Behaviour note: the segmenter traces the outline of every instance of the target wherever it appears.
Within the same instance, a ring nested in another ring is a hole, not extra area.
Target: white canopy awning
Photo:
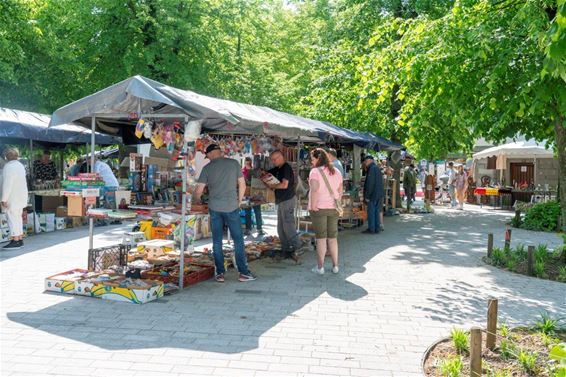
[[[544,142],[537,142],[533,139],[525,141],[519,141],[489,148],[477,153],[472,156],[474,160],[496,156],[500,156],[524,158],[552,158],[554,155],[553,151],[546,148]]]

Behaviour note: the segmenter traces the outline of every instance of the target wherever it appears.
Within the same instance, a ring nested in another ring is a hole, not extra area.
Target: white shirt
[[[8,203],[8,207],[19,208],[25,208],[28,203],[28,192],[25,167],[17,160],[13,160],[8,162],[4,167],[2,173],[2,192],[1,201]]]
[[[114,175],[109,165],[104,162],[100,161],[97,160],[95,163],[94,172],[100,174],[100,175],[104,181],[106,187],[116,187],[116,189],[119,185],[118,181]]]

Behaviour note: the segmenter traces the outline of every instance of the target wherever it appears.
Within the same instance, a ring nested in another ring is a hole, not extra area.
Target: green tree
[[[469,6],[455,5],[450,14],[435,20],[424,17],[404,21],[394,20],[380,26],[370,43],[375,49],[360,64],[365,100],[374,103],[377,109],[395,97],[402,102],[395,122],[407,128],[409,137],[408,144],[414,146],[422,155],[442,156],[460,146],[470,145],[476,136],[482,136],[495,141],[521,133],[528,137],[548,140],[557,147],[560,162],[564,157],[564,141],[559,134],[564,133],[564,119],[566,99],[566,87],[558,74],[544,74],[545,48],[543,41],[554,18],[553,12],[554,2],[502,0],[494,3],[484,0]],[[566,191],[563,190],[566,164],[560,164],[561,201],[566,204]],[[385,37],[396,32],[400,37],[388,43],[384,42]]]

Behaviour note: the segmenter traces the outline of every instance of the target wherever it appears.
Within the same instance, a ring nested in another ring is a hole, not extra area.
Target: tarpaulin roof
[[[124,134],[123,125],[131,125],[133,121],[126,119],[115,119],[105,118],[104,114],[140,112],[144,114],[171,114],[180,113],[188,115],[192,119],[201,119],[203,130],[209,132],[243,134],[264,134],[272,136],[279,136],[287,140],[295,140],[299,137],[305,141],[325,141],[331,136],[340,140],[369,145],[373,145],[375,141],[358,132],[347,130],[331,124],[286,113],[262,106],[251,105],[202,95],[191,91],[174,88],[141,76],[134,76],[100,91],[69,104],[55,111],[52,117],[51,125],[77,121],[90,128],[92,115],[96,115],[98,129],[111,134]]]
[[[0,108],[0,136],[4,143],[20,143],[31,140],[41,143],[56,144],[85,144],[91,142],[91,131],[78,125],[70,124],[64,124],[49,128],[50,117],[48,115],[5,108]],[[97,144],[105,145],[118,144],[120,140],[111,136],[105,135],[97,132],[95,136]]]
[[[544,142],[537,142],[534,140],[527,140],[525,141],[518,141],[497,146],[486,149],[473,155],[473,159],[480,159],[495,156],[519,157],[526,158],[552,158],[554,155],[553,151],[546,148]]]

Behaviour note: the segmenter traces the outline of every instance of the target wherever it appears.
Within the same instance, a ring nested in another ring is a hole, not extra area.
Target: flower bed
[[[534,376],[561,377],[566,376],[566,337],[566,331],[557,328],[557,321],[545,316],[532,328],[518,328],[511,330],[503,325],[497,332],[496,348],[492,351],[484,348],[482,352],[482,374],[488,376],[508,377],[515,376]],[[448,376],[453,377],[470,375],[469,333],[454,328],[450,338],[442,340],[430,347],[423,360],[423,371],[426,376]],[[486,335],[484,331],[482,336],[484,340]]]

